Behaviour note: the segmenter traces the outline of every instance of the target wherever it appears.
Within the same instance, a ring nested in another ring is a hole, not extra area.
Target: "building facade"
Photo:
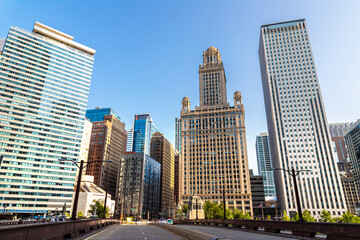
[[[256,141],[255,148],[256,146],[257,160],[259,173],[262,177],[263,175],[264,187],[265,197],[269,200],[276,200],[276,191],[275,184],[273,167],[272,162],[270,150],[269,138],[267,133],[262,133],[261,135],[256,137]]]
[[[351,169],[351,173],[353,174],[356,187],[359,193],[360,191],[360,119],[354,123],[345,133],[345,140],[348,152],[350,163]]]
[[[133,216],[137,219],[157,219],[159,216],[160,194],[161,174],[161,164],[144,153],[133,153],[125,153],[122,158],[120,163],[117,193],[117,201],[118,207],[122,216]]]
[[[88,120],[90,119],[85,118],[84,123],[83,133],[82,136],[80,150],[79,159],[87,162],[89,150],[92,127],[92,123]],[[83,169],[83,174],[86,174],[86,168]]]
[[[179,152],[181,155],[181,118],[175,118],[175,150]]]
[[[134,133],[133,129],[130,129],[128,132],[127,143],[126,152],[132,152],[133,150],[132,151],[133,147],[133,131]]]
[[[161,165],[161,185],[160,204],[160,208],[162,216],[166,218],[173,217],[173,210],[175,207],[174,196],[175,174],[175,162],[174,160],[175,154],[173,145],[167,140],[163,134],[157,132],[153,134],[151,139],[150,150],[150,157],[158,161]]]
[[[227,102],[226,97],[226,81],[224,69],[219,50],[211,46],[203,55],[203,65],[199,66],[200,103],[200,107],[196,107],[194,111],[190,109],[190,100],[186,97],[182,99],[181,122],[181,139],[182,171],[183,175],[182,198],[183,201],[189,201],[191,197],[195,195],[200,197],[204,201],[211,201],[219,203],[223,201],[221,189],[227,191],[226,198],[227,206],[243,210],[252,214],[252,199],[247,154],[244,109],[240,92],[234,93],[234,106],[230,106]]]
[[[112,161],[110,162],[95,162],[87,166],[86,173],[88,175],[94,176],[94,183],[109,192],[114,198],[116,195],[118,172],[121,156],[126,150],[127,134],[125,128],[125,124],[116,117],[112,115],[105,115],[102,121],[92,122],[92,128],[90,145],[89,149],[88,162],[93,161]]]
[[[86,110],[86,118],[87,118],[91,121],[89,122],[94,122],[103,121],[105,116],[107,115],[111,115],[117,117],[120,121],[120,117],[110,108],[105,108],[97,107],[94,109],[90,109]]]
[[[350,172],[340,172],[340,176],[344,192],[346,203],[348,209],[352,214],[360,216],[360,201],[359,192],[356,186],[353,174]]]
[[[336,124],[331,124],[329,125],[332,142],[334,151],[335,152],[339,162],[345,162],[349,161],[345,142],[344,135],[344,134],[349,127],[350,127],[352,123],[334,123]]]
[[[77,211],[82,213],[84,217],[89,217],[94,214],[94,213],[90,207],[90,206],[94,204],[94,200],[99,201],[104,201],[105,203],[105,197],[106,193],[104,189],[101,188],[93,183],[94,179],[94,177],[89,175],[83,175],[82,178],[80,189]],[[112,217],[114,213],[115,207],[115,200],[111,200],[112,196],[109,194],[107,194],[107,200],[106,205],[108,209],[109,207],[109,217]],[[71,209],[72,210],[73,209],[73,205],[72,204]]]
[[[345,199],[334,155],[331,146],[331,140],[314,61],[305,19],[265,25],[261,26],[259,56],[270,143],[271,153],[274,167],[278,168],[302,170],[310,170],[310,172],[298,174],[298,184],[300,195],[300,199],[303,209],[308,209],[312,215],[319,217],[323,209],[327,210],[334,216],[341,216],[346,210]],[[278,203],[283,210],[295,214],[296,210],[295,195],[291,176],[284,171],[275,171],[275,178]]]
[[[159,132],[158,128],[155,125],[150,115],[151,114],[142,114],[140,115],[135,115],[134,118],[134,123],[133,130],[134,128],[133,137],[133,144],[132,151],[139,153],[144,153],[148,155],[150,155],[150,144],[152,135],[156,132]]]
[[[182,180],[182,161],[181,154],[177,151],[175,149],[174,164],[174,203],[177,205],[179,205],[181,201]]]
[[[91,81],[95,50],[73,41],[73,37],[40,23],[36,22],[32,32],[18,27],[11,27],[0,51],[0,139],[0,153],[3,157],[0,172],[0,212],[6,207],[6,211],[20,214],[42,214],[48,211],[54,212],[56,208],[61,209],[65,203],[71,206],[75,180],[78,169],[73,163],[60,161],[60,159],[79,161],[79,157],[86,109]]]

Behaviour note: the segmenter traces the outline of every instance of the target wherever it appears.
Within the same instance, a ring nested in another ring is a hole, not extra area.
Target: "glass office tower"
[[[301,173],[297,176],[301,202],[303,209],[307,209],[318,218],[324,208],[334,216],[341,216],[346,210],[344,195],[335,158],[332,150],[330,134],[312,52],[305,19],[293,21],[271,24],[261,26],[261,31],[259,51],[259,56],[262,78],[271,152],[274,168],[280,168],[311,171]],[[284,171],[276,171],[275,176],[277,199],[282,209],[293,214],[297,211],[292,177]]]
[[[120,214],[127,216],[134,216],[136,220],[143,219],[157,219],[160,205],[161,168],[161,164],[157,161],[143,153],[126,153],[122,155],[119,169],[117,191],[117,203],[118,209],[122,209]]]
[[[258,165],[259,175],[263,176],[264,186],[264,191],[266,199],[267,200],[276,200],[276,192],[274,176],[273,167],[271,157],[269,142],[269,138],[267,134],[268,133],[261,133],[261,135],[256,137],[256,145],[257,161]]]
[[[141,115],[135,115],[134,117],[133,138],[133,144],[132,151],[139,153],[144,153],[148,155],[150,155],[150,144],[152,135],[156,132],[159,132],[158,128],[154,124],[150,114],[143,114]]]
[[[86,110],[86,118],[87,118],[91,121],[89,122],[94,122],[103,121],[105,116],[110,115],[117,117],[120,121],[121,118],[117,116],[117,114],[110,108],[103,108],[97,107],[94,109],[90,109]]]
[[[16,213],[43,213],[62,209],[65,202],[70,207],[74,188],[75,179],[78,169],[70,162],[58,162],[62,158],[78,161],[93,66],[95,50],[73,41],[73,37],[37,22],[32,32],[16,27],[11,27],[0,51],[0,154],[4,157],[0,171],[0,212],[6,207],[6,211]]]

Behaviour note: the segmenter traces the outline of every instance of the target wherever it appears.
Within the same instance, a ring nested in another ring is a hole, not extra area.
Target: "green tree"
[[[332,218],[331,213],[325,210],[324,209],[321,213],[319,222],[320,221],[321,222],[336,222],[336,219]]]
[[[271,220],[271,216],[269,215],[267,215],[267,220]]]
[[[341,218],[340,219],[339,218],[340,222],[345,223],[360,223],[360,217],[358,217],[354,215],[350,214],[352,213],[348,211],[347,212],[343,214]]]
[[[316,222],[316,221],[315,217],[311,216],[310,212],[306,209],[304,210],[302,216],[303,214],[303,220],[307,222]]]
[[[185,203],[183,206],[183,213],[186,215],[188,211],[188,204]]]
[[[283,214],[282,221],[290,221],[290,219],[288,215],[287,217],[287,212],[284,210]]]
[[[88,213],[92,214],[94,208],[96,209],[96,213],[101,219],[104,215],[104,200],[100,199],[96,200],[97,199],[94,199],[92,204],[90,204],[90,210],[89,208]],[[106,207],[105,214],[106,218],[109,214],[109,209],[110,208]]]
[[[295,215],[291,220],[292,221],[298,221],[299,219],[299,215],[297,211]]]
[[[78,218],[83,218],[84,216],[82,212],[83,211],[79,211],[77,215],[78,215]]]

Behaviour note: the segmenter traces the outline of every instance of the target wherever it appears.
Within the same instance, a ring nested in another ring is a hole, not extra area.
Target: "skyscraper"
[[[84,123],[83,133],[82,136],[80,150],[79,159],[82,160],[87,161],[89,152],[90,140],[91,139],[92,123],[88,120],[90,119],[85,118]],[[86,168],[83,169],[83,174],[86,174]]]
[[[242,103],[242,97],[240,92],[235,92],[234,97],[234,106],[230,106],[227,102],[226,97],[226,81],[223,63],[218,49],[210,47],[203,54],[203,64],[199,68],[200,106],[195,108],[195,110],[190,110],[190,101],[188,97],[183,98],[182,102],[181,119],[181,146],[183,182],[182,191],[182,201],[189,201],[192,196],[196,195],[205,201],[212,201],[218,203],[223,201],[221,189],[226,191],[226,206],[243,210],[252,214],[252,198],[248,165],[245,128],[244,107]]]
[[[276,193],[274,176],[270,150],[269,139],[267,133],[261,133],[261,135],[256,137],[256,145],[257,161],[258,165],[259,175],[263,176],[265,196],[267,200],[275,200],[276,198]]]
[[[160,206],[160,210],[165,218],[173,217],[174,201],[174,193],[175,175],[174,148],[172,144],[167,140],[163,134],[157,132],[151,137],[150,153],[150,157],[158,161],[161,165],[161,183]]]
[[[346,148],[346,146],[344,138],[344,134],[349,127],[350,127],[352,123],[336,123],[334,124],[330,124],[329,127],[330,129],[331,139],[333,143],[333,147],[334,151],[337,155],[338,161],[340,162],[344,162],[348,161],[348,156]]]
[[[179,152],[180,154],[181,152],[181,119],[179,118],[175,118],[175,150]]]
[[[334,155],[331,146],[331,139],[321,94],[312,51],[305,19],[292,21],[263,25],[261,29],[259,55],[268,127],[271,152],[274,167],[279,168],[301,170],[310,170],[310,172],[303,172],[297,175],[300,199],[303,209],[307,209],[318,218],[324,208],[334,216],[341,216],[346,210],[344,195]],[[282,209],[294,214],[297,210],[293,188],[293,182],[291,176],[284,171],[275,171],[275,178],[278,203]]]
[[[174,202],[175,204],[179,204],[181,200],[182,181],[182,160],[181,155],[179,152],[175,150],[174,165],[175,163],[174,170]]]
[[[89,150],[88,161],[112,161],[110,162],[97,162],[87,165],[86,174],[94,176],[94,184],[95,184],[108,191],[111,196],[115,199],[118,176],[118,170],[120,165],[121,155],[126,152],[127,134],[125,128],[125,124],[119,120],[116,116],[110,115],[105,115],[102,121],[98,121],[92,122],[92,128],[90,145]]]
[[[144,153],[148,155],[150,155],[150,143],[152,135],[156,132],[159,132],[158,128],[155,125],[150,115],[151,114],[143,114],[139,115],[135,115],[134,117],[133,136],[133,144],[132,151],[139,153]]]
[[[133,150],[132,151],[133,147],[133,134],[134,130],[132,129],[131,128],[128,132],[127,143],[126,152],[132,152]]]
[[[7,211],[22,214],[54,212],[56,208],[61,209],[65,202],[70,207],[73,194],[75,179],[78,169],[73,163],[58,161],[64,159],[78,161],[91,79],[94,60],[95,50],[74,41],[72,36],[61,32],[43,24],[36,22],[32,32],[16,27],[11,27],[0,51],[0,112],[0,134],[2,138],[0,145],[0,154],[4,156],[0,171],[0,182],[1,186],[0,197],[1,210],[7,206]]]
[[[351,167],[351,171],[354,176],[354,180],[357,189],[360,194],[360,119],[354,123],[345,133],[345,140],[348,152]]]
[[[97,107],[94,109],[90,109],[86,110],[86,119],[87,117],[90,121],[91,122],[103,121],[105,116],[107,115],[111,115],[117,117],[120,121],[120,117],[110,108],[105,108]]]
[[[160,199],[161,169],[161,164],[155,160],[143,153],[126,153],[122,155],[120,164],[119,173],[117,193],[117,208],[121,211],[120,214],[124,214],[126,216],[134,216],[137,220],[144,219],[157,219],[159,210]]]

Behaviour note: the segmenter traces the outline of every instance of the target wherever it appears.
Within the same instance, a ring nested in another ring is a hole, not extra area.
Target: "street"
[[[114,225],[93,234],[89,233],[86,237],[80,238],[86,240],[102,240],[109,239],[114,240],[118,239],[125,240],[169,240],[167,239],[176,240],[185,240],[181,236],[154,225]],[[233,240],[243,239],[246,240],[253,240],[257,239],[266,240],[279,240],[291,239],[289,238],[255,233],[236,230],[226,229],[214,227],[201,226],[185,225],[175,225],[183,229],[192,230],[205,233],[211,235],[218,237],[221,237]]]
[[[169,240],[167,239],[176,240],[183,240],[185,239],[177,235],[159,227],[152,225],[127,225],[114,225],[104,230],[82,239],[87,240],[114,240],[118,239],[125,240]]]
[[[238,239],[247,240],[253,240],[257,239],[266,240],[282,240],[291,239],[286,237],[274,236],[265,234],[248,232],[244,231],[228,229],[224,228],[216,227],[203,226],[187,225],[176,225],[176,226],[184,229],[196,231],[201,232],[218,237],[220,237],[233,240],[240,240]]]

